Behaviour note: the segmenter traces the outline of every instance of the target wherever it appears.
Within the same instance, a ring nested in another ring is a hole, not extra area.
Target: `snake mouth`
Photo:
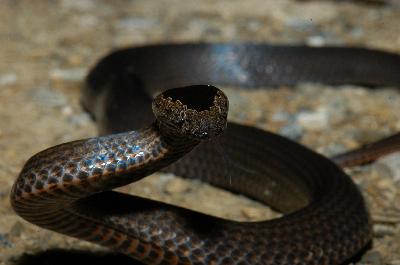
[[[163,130],[167,131],[172,131],[176,134],[199,140],[204,140],[221,134],[225,129],[227,124],[228,100],[225,94],[219,89],[213,86],[205,85],[196,85],[171,89],[167,90],[156,97],[153,102],[153,111],[156,117],[158,123]]]
[[[186,105],[188,109],[192,109],[199,112],[209,110],[214,104],[214,98],[218,93],[219,89],[213,86],[207,85],[196,85],[194,86],[182,87],[168,90],[163,93],[165,98],[170,98],[174,101],[180,101],[184,105]]]

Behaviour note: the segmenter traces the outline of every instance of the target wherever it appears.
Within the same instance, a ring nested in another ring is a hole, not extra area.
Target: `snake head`
[[[156,117],[158,125],[162,133],[166,134],[170,136],[176,135],[182,137],[187,137],[198,140],[205,140],[221,134],[225,129],[227,125],[228,100],[225,94],[219,89],[213,86],[205,85],[197,85],[170,89],[165,91],[157,96],[153,101],[153,111]]]

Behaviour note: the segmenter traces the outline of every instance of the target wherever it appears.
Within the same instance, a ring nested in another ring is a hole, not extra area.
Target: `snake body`
[[[364,84],[373,87],[379,85],[400,86],[400,55],[360,48],[316,48],[254,44],[182,44],[146,46],[117,51],[103,58],[92,70],[86,79],[82,101],[84,106],[98,122],[102,136],[58,145],[36,154],[27,161],[12,189],[11,202],[16,212],[25,219],[42,227],[109,247],[126,254],[146,264],[264,264],[342,264],[371,241],[371,223],[365,203],[357,187],[339,167],[368,162],[385,153],[399,149],[399,134],[351,153],[334,158],[334,162],[298,144],[280,136],[248,126],[226,122],[228,103],[224,93],[212,86],[192,86],[198,84],[215,84],[248,87],[290,85],[305,81],[335,84],[351,83]],[[256,222],[235,222],[146,199],[109,190],[138,180],[158,170],[172,172],[185,178],[197,178],[219,187],[251,197],[285,213],[280,219]],[[206,140],[217,136],[229,161],[225,161]],[[182,87],[162,92],[153,102],[154,117],[151,110],[152,92],[171,87]]]

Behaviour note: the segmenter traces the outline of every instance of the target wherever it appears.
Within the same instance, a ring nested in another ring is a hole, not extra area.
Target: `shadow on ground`
[[[93,252],[89,251],[71,250],[53,249],[33,254],[25,254],[13,262],[14,265],[55,265],[53,264],[62,265],[79,265],[83,264],[110,265],[116,264],[121,265],[144,265],[124,255],[116,253],[104,252]]]

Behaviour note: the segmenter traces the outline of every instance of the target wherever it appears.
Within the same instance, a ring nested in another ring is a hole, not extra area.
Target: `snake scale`
[[[365,203],[357,187],[339,167],[367,163],[386,153],[400,149],[400,133],[386,139],[330,160],[286,138],[253,127],[227,122],[228,101],[223,92],[211,85],[228,85],[249,88],[267,86],[292,85],[302,82],[316,82],[336,85],[349,83],[366,85],[372,88],[381,85],[400,86],[400,55],[362,48],[336,47],[314,48],[299,46],[274,46],[263,44],[203,44],[172,44],[137,47],[116,51],[99,61],[86,78],[81,102],[98,123],[102,136],[58,145],[36,154],[26,162],[11,191],[11,205],[21,217],[41,227],[112,248],[146,264],[224,264],[247,265],[340,264],[345,262],[371,241],[371,222]],[[111,191],[115,188],[138,180],[158,170],[174,173],[185,178],[195,178],[263,202],[284,213],[283,217],[267,221],[251,222],[238,222],[215,217],[155,201]],[[217,137],[226,159],[206,140]],[[158,90],[164,91],[152,101],[152,96]]]

